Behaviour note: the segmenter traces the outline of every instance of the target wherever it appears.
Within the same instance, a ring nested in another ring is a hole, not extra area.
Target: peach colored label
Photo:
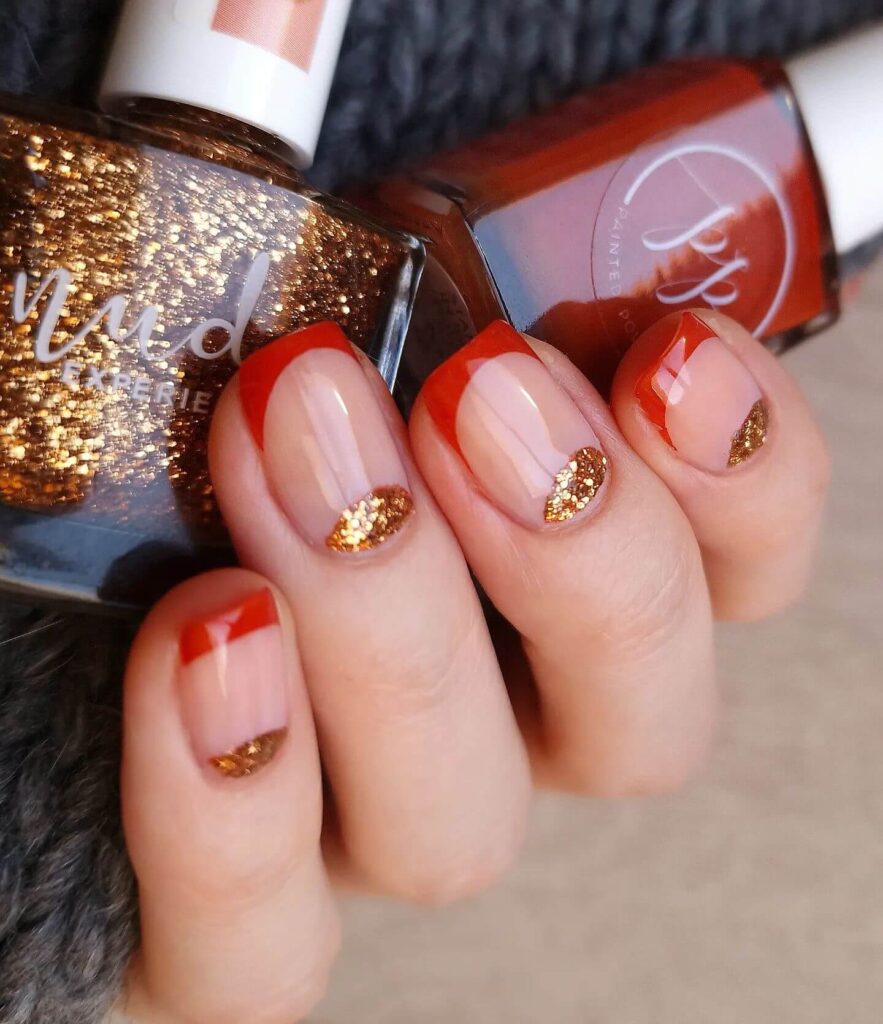
[[[256,45],[274,54],[305,71],[309,71],[327,0],[219,0],[211,27],[216,31]]]

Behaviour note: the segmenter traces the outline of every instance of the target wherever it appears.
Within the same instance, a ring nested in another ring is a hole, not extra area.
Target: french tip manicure
[[[707,331],[714,331],[703,317],[691,310],[683,310],[680,315],[679,325],[679,329],[683,329],[687,326],[698,326]]]
[[[263,588],[244,597],[228,609],[185,625],[179,636],[180,660],[177,675],[179,705],[197,762],[231,778],[252,774],[272,759],[286,734],[289,720],[287,689],[288,668],[283,647],[281,625],[274,595],[269,588]]]
[[[226,611],[207,619],[194,620],[186,625],[182,631],[179,642],[179,652],[182,665],[188,665],[201,656],[227,644],[254,631],[279,622],[277,604],[270,588],[263,588],[245,600]]]
[[[452,357],[452,361],[463,355],[473,358],[491,358],[497,355],[515,351],[519,351],[537,358],[535,353],[522,334],[509,322],[503,319],[497,319],[489,324]]]
[[[267,406],[278,378],[297,357],[310,350],[322,348],[337,349],[355,358],[351,345],[341,327],[333,321],[322,321],[283,336],[259,348],[244,361],[239,372],[240,398],[248,425],[257,445],[264,449],[264,424]]]
[[[506,320],[498,319],[490,323],[435,369],[424,382],[422,392],[424,396],[428,395],[435,397],[439,384],[446,381],[452,373],[460,373],[460,368],[473,360],[490,358],[507,352],[520,351],[538,358],[520,333]]]
[[[538,360],[536,354],[521,334],[506,320],[498,319],[490,323],[429,375],[421,390],[421,396],[432,419],[452,447],[462,456],[456,429],[456,417],[460,398],[477,366],[483,361],[508,353],[519,352]]]
[[[463,460],[488,496],[513,518],[534,528],[569,522],[589,507],[603,485],[609,467],[599,440],[585,416],[520,333],[504,320],[492,323],[437,370],[424,389],[424,398],[438,430]]]
[[[339,326],[325,322],[282,339],[255,354],[243,364],[241,391],[244,409],[261,450],[260,461],[270,489],[292,528],[316,550],[356,553],[379,547],[401,530],[415,509],[408,487],[408,478],[388,414]]]
[[[767,438],[768,411],[758,384],[745,364],[709,323],[690,311],[681,313],[674,331],[667,320],[650,329],[648,365],[636,380],[635,395],[642,412],[656,427],[667,444],[684,460],[701,469],[718,471],[744,463],[763,446]]]

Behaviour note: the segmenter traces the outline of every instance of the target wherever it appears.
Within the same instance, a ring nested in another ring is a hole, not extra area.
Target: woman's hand
[[[667,317],[634,344],[619,370],[609,406],[561,354],[495,324],[427,381],[406,429],[376,372],[326,324],[282,340],[252,356],[223,397],[214,422],[210,459],[217,495],[244,567],[190,580],[161,601],[144,623],[130,657],[126,683],[124,809],[129,848],[140,886],[142,943],[123,1010],[137,1022],[248,1020],[257,1024],[289,1024],[309,1012],[323,991],[339,938],[332,886],[338,882],[426,904],[446,903],[488,887],[514,862],[523,834],[532,781],[591,795],[618,796],[663,792],[684,782],[703,760],[716,720],[711,616],[754,620],[791,603],[806,581],[828,478],[827,449],[801,394],[782,366],[740,327],[716,313]],[[497,612],[485,617],[470,569]]]

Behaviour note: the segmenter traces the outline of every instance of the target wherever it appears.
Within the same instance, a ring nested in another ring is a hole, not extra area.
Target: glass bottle
[[[694,306],[714,307],[731,315],[777,351],[832,323],[838,313],[837,255],[883,228],[883,195],[875,179],[883,154],[878,108],[883,94],[883,27],[806,55],[786,67],[771,61],[695,59],[650,67],[436,158],[403,177],[385,181],[356,196],[357,202],[425,239],[427,263],[399,382],[411,391],[441,359],[490,322],[504,316],[519,329],[562,349],[604,391],[630,341],[665,313]]]
[[[421,243],[309,188],[297,173],[311,159],[348,7],[348,0],[309,0],[301,4],[188,0],[129,0],[124,12],[100,98],[115,117],[93,115],[6,98],[0,114],[0,584],[27,594],[112,605],[143,605],[185,575],[233,559],[208,477],[206,448],[211,406],[239,364],[255,347],[316,320],[333,319],[372,358],[392,385],[423,258]]]

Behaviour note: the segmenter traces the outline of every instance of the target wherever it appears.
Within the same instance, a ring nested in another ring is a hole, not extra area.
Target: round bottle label
[[[695,306],[716,308],[736,319],[757,336],[762,336],[776,315],[788,291],[794,269],[795,245],[791,211],[774,175],[736,148],[711,142],[668,142],[641,148],[621,165],[608,186],[595,227],[592,250],[592,276],[604,323],[622,352],[640,332],[666,313]]]

